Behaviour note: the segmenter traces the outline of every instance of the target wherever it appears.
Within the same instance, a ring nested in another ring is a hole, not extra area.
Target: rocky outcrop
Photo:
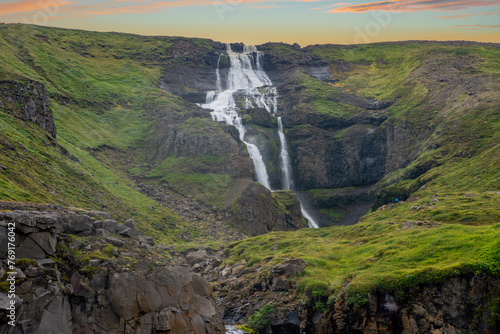
[[[57,211],[0,211],[1,267],[1,273],[15,277],[17,286],[15,303],[17,320],[15,328],[5,323],[0,328],[1,333],[157,333],[161,332],[178,333],[224,333],[224,326],[217,314],[214,299],[205,279],[190,272],[188,267],[176,266],[157,253],[161,249],[156,246],[153,239],[136,230],[134,220],[129,220],[122,225],[113,220],[100,217],[93,219],[87,214],[78,213],[58,207]],[[14,273],[7,265],[5,258],[7,244],[5,240],[11,226],[15,226],[15,244],[16,260]],[[1,292],[0,318],[7,319],[10,298]],[[157,252],[150,251],[157,247]]]
[[[284,231],[295,230],[304,227],[300,207],[300,203],[292,191],[284,191],[277,194],[272,193],[266,188],[258,183],[252,182],[247,185],[229,209],[230,211],[234,212],[237,227],[243,231],[251,235],[257,235],[267,233],[271,231]],[[282,197],[287,197],[284,201]]]
[[[43,129],[55,139],[56,137],[56,130],[51,109],[50,110],[49,102],[44,85],[36,81],[26,79],[17,81],[0,81],[0,108],[8,110],[17,118],[34,123]]]
[[[343,294],[334,305],[320,317],[310,317],[311,332],[318,333],[391,333],[414,334],[420,333],[439,334],[457,334],[466,332],[485,333],[497,333],[500,329],[498,309],[493,305],[498,305],[498,290],[499,278],[495,276],[472,276],[462,277],[458,276],[447,280],[440,284],[433,284],[412,290],[402,301],[397,301],[393,295],[380,291],[372,292],[367,305],[361,306],[348,303],[346,298]]]
[[[232,126],[221,123],[213,122],[209,119],[210,115],[207,111],[196,108],[192,112],[177,114],[171,114],[163,113],[156,123],[154,139],[150,149],[152,163],[159,164],[165,159],[170,156],[176,158],[182,157],[197,158],[204,156],[222,157],[225,156],[229,158],[215,168],[210,170],[200,170],[194,172],[204,173],[229,174],[236,177],[246,177],[251,178],[253,170],[253,164],[251,160],[247,155],[243,144],[239,138],[237,130]]]
[[[266,43],[258,46],[257,47],[259,51],[264,51],[264,69],[267,71],[280,70],[282,71],[292,67],[303,65],[310,66],[321,66],[326,64],[324,60],[319,56],[313,53],[308,48],[302,48],[296,43],[292,45],[284,43]]]
[[[242,323],[251,315],[266,305],[272,302],[275,311],[269,316],[269,324],[254,330],[262,330],[262,333],[299,333],[300,331],[303,314],[307,310],[295,298],[292,293],[296,287],[293,280],[294,276],[304,273],[307,264],[302,260],[297,258],[287,258],[281,263],[269,267],[257,266],[243,260],[232,265],[221,265],[212,269],[208,265],[208,276],[215,293],[220,297],[219,308],[223,315],[224,320],[228,323]]]

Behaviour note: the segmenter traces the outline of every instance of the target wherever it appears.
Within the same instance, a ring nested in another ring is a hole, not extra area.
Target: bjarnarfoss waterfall
[[[266,167],[261,154],[257,146],[245,140],[246,129],[239,114],[236,102],[238,97],[244,97],[245,108],[251,108],[255,107],[264,108],[271,114],[277,114],[277,91],[262,66],[262,52],[257,51],[256,46],[245,46],[242,53],[233,52],[228,43],[227,50],[230,64],[224,89],[218,65],[216,72],[216,91],[207,92],[206,103],[201,105],[204,109],[211,109],[212,118],[216,121],[233,125],[238,129],[240,139],[246,144],[249,154],[253,161],[257,181],[271,190],[269,178]],[[280,162],[283,177],[282,184],[284,190],[293,190],[293,182],[290,159],[280,116],[278,117],[280,145],[281,145]],[[319,226],[301,204],[302,213],[308,221],[309,227],[317,228]]]

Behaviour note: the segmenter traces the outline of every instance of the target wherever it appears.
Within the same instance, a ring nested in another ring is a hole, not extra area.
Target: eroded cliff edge
[[[211,289],[204,278],[191,272],[188,267],[176,265],[166,251],[168,247],[155,244],[152,238],[145,236],[135,228],[133,219],[122,224],[110,219],[108,213],[96,211],[73,210],[51,205],[29,205],[1,202],[0,232],[2,265],[1,272],[3,277],[14,276],[16,283],[16,327],[9,326],[9,299],[3,290],[1,307],[2,333],[149,333],[158,332],[187,333],[225,333],[224,325],[218,315]],[[15,271],[11,272],[6,260],[8,232],[11,226],[15,226]],[[9,291],[8,280],[1,286]]]

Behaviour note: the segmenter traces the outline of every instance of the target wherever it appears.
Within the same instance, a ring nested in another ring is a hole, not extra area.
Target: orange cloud
[[[370,2],[368,3],[344,6],[330,10],[329,13],[340,13],[351,12],[360,13],[370,11],[383,11],[406,12],[416,12],[428,10],[429,11],[451,11],[464,9],[472,7],[481,7],[498,5],[497,0],[416,0],[387,0],[389,1]]]
[[[12,2],[0,4],[0,15],[16,14],[21,13],[28,13],[46,9],[48,10],[52,10],[56,8],[69,5],[75,2],[70,1],[58,0],[47,1],[34,0],[24,0],[20,1]]]
[[[102,3],[89,5],[82,5],[72,6],[66,10],[69,12],[76,13],[83,15],[108,15],[131,14],[142,14],[154,12],[164,8],[179,7],[202,6],[212,5],[213,6],[224,6],[235,7],[239,5],[269,2],[269,0],[185,0],[163,1],[139,0],[110,0]],[[307,1],[321,1],[319,0],[304,0]],[[282,1],[293,1],[291,0],[279,0]],[[305,1],[303,0],[294,0],[297,1]]]

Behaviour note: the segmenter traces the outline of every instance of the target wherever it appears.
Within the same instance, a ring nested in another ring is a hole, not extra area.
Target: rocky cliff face
[[[443,334],[455,334],[467,332],[484,333],[497,333],[500,329],[498,306],[498,277],[492,276],[474,276],[462,277],[458,276],[439,284],[417,288],[413,291],[402,301],[396,301],[394,296],[381,292],[375,292],[371,294],[367,305],[362,307],[350,305],[344,295],[330,309],[320,316],[312,317],[311,329],[316,333],[391,333],[414,334],[420,333]]]
[[[0,211],[0,238],[2,242],[2,275],[14,275],[16,280],[16,308],[17,326],[12,327],[5,323],[1,327],[2,333],[149,333],[167,332],[172,333],[224,333],[224,326],[217,314],[213,297],[205,279],[190,272],[187,267],[175,266],[158,253],[162,249],[154,245],[154,240],[141,234],[131,219],[123,225],[109,219],[102,219],[108,215],[102,212],[76,212],[53,206],[39,206],[37,211],[16,210],[10,211]],[[7,243],[8,227],[15,225],[16,253],[15,272],[11,274],[5,259]],[[4,292],[0,292],[2,300],[0,307],[1,319],[7,319],[9,298]]]
[[[32,80],[21,80],[19,81],[0,81],[0,107],[10,112],[16,117],[25,121],[31,122],[39,126],[43,129],[55,139],[56,137],[56,129],[45,88],[42,83]]]

